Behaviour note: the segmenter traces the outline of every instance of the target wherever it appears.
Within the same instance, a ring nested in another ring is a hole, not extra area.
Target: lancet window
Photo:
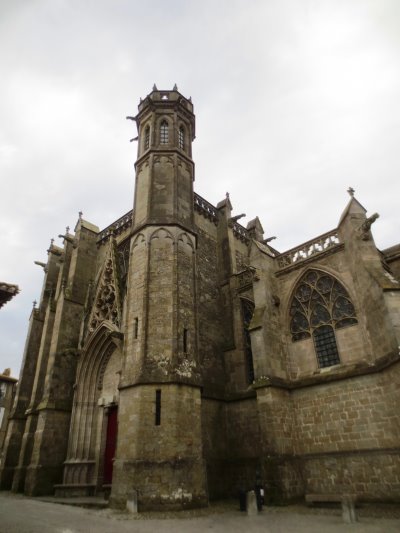
[[[183,126],[180,126],[178,132],[178,144],[179,148],[183,150],[184,148],[184,140],[185,135]]]
[[[148,125],[145,129],[144,138],[144,150],[148,150],[150,145],[150,128]]]
[[[341,283],[329,274],[318,270],[309,270],[299,281],[295,289],[290,308],[290,329],[293,341],[298,341],[312,337],[314,344],[318,361],[320,367],[325,367],[340,363],[339,355],[336,341],[335,330],[343,327],[352,325],[357,323],[356,313],[348,293]]]
[[[164,119],[161,123],[160,128],[160,143],[163,144],[168,144],[169,140],[169,129],[168,122],[165,120]]]

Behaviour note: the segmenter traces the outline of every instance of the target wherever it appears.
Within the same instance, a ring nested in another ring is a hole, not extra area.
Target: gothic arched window
[[[246,361],[247,377],[248,383],[252,383],[254,380],[254,369],[250,335],[249,328],[250,324],[254,311],[254,304],[249,300],[241,298],[241,303],[242,315],[244,331],[244,348]]]
[[[184,130],[183,126],[180,126],[178,132],[178,144],[179,148],[183,150],[184,148],[184,136],[185,138]]]
[[[169,131],[168,122],[165,120],[164,119],[161,123],[160,128],[160,143],[163,144],[168,144],[169,140]]]
[[[340,363],[335,334],[334,330],[357,323],[354,307],[346,290],[341,283],[327,273],[317,270],[309,270],[300,279],[294,291],[290,308],[290,328],[293,342],[312,337],[316,351],[319,367],[325,367]]]
[[[145,129],[144,138],[144,150],[148,150],[150,145],[150,128],[148,125]]]

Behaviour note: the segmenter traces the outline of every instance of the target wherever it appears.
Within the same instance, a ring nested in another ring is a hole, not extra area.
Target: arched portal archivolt
[[[120,335],[114,324],[103,322],[90,337],[83,351],[78,365],[73,406],[71,418],[68,452],[64,472],[63,484],[86,485],[97,484],[99,470],[102,466],[102,430],[105,406],[118,404],[118,388],[122,357],[119,339]]]

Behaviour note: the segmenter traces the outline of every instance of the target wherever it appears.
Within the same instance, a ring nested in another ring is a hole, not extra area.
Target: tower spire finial
[[[152,90],[155,91],[157,91],[158,90],[156,84],[154,83]]]
[[[350,186],[347,191],[350,196],[353,197],[354,197],[355,190]]]

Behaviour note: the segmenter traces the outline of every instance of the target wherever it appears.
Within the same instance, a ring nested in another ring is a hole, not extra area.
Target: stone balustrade
[[[335,229],[319,236],[316,238],[306,242],[301,245],[284,252],[277,256],[279,268],[282,269],[306,260],[311,257],[325,252],[329,249],[336,247],[340,244],[337,229]]]
[[[234,222],[232,227],[234,236],[240,240],[247,243],[250,241],[250,236],[248,230],[238,223]]]
[[[132,224],[132,220],[133,210],[131,210],[121,217],[101,231],[98,236],[97,243],[100,244],[108,240],[109,236],[113,234],[117,235]]]
[[[218,212],[216,208],[211,204],[203,198],[196,193],[194,193],[194,207],[196,210],[198,212],[216,224],[217,224],[218,220]]]

